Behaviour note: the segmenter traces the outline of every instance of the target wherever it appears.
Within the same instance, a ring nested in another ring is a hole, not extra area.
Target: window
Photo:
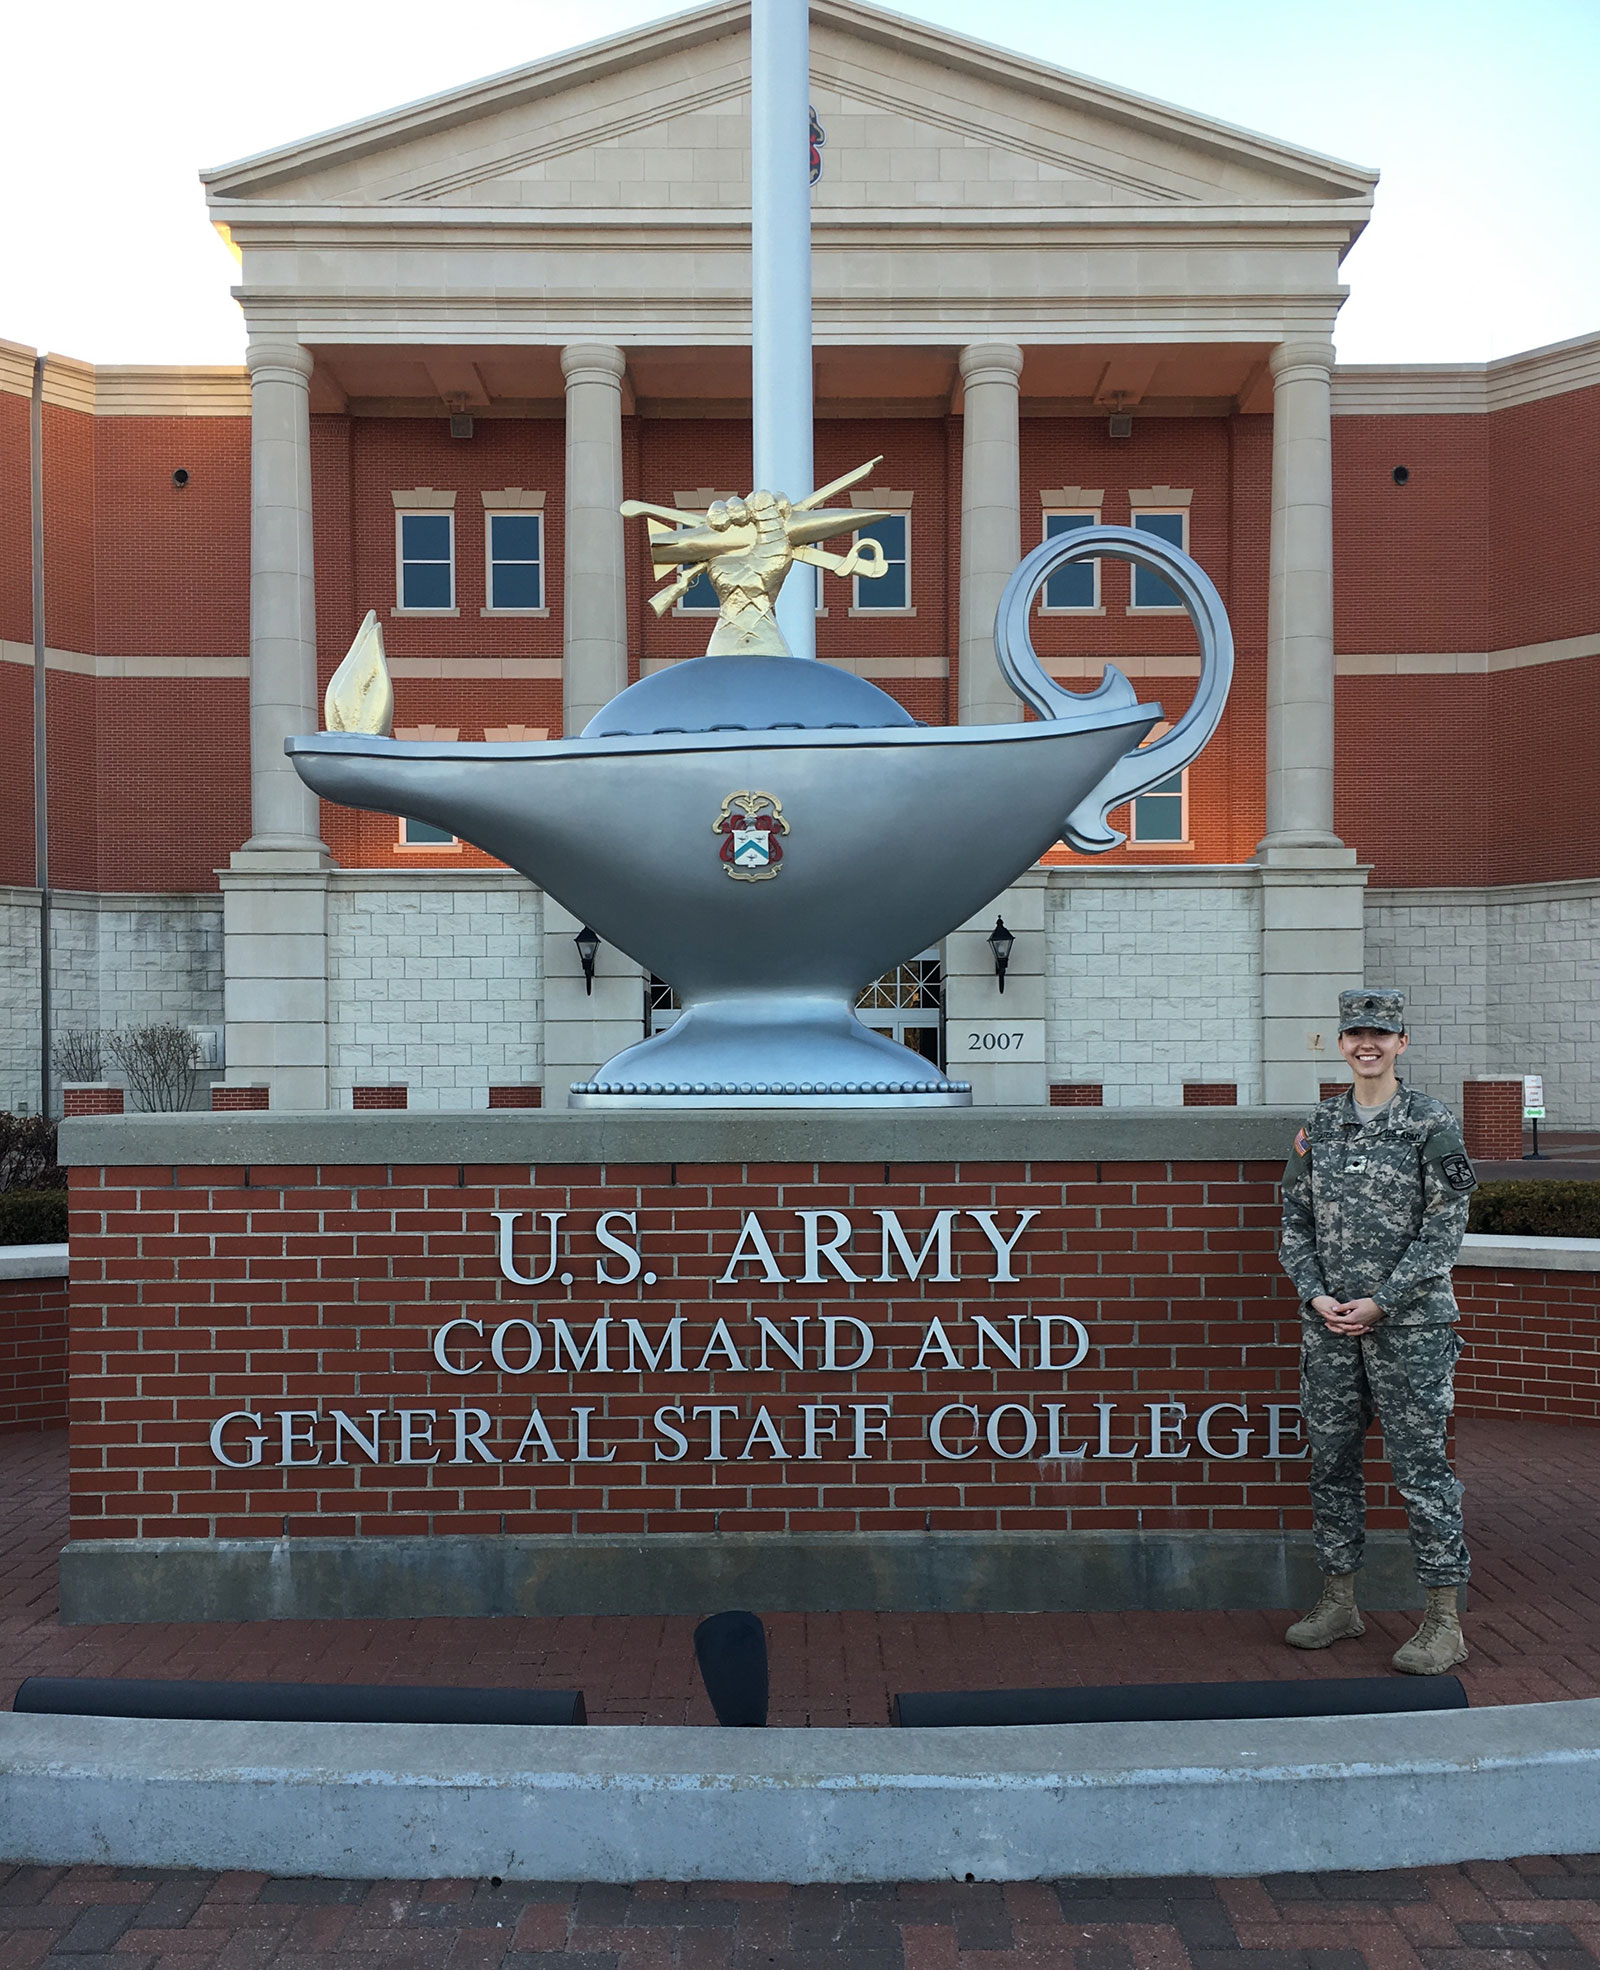
[[[909,583],[909,513],[897,513],[859,529],[855,536],[858,541],[872,539],[878,542],[887,566],[886,574],[876,578],[854,576],[854,607],[859,610],[884,611],[908,611],[910,606]]]
[[[1049,577],[1044,587],[1043,606],[1046,611],[1096,610],[1100,607],[1099,561],[1084,561],[1059,569]],[[1044,540],[1050,540],[1099,522],[1099,510],[1077,510],[1073,511],[1047,511],[1044,516]]]
[[[676,607],[683,611],[716,611],[720,605],[719,599],[707,573],[703,567],[680,599]]]
[[[1169,508],[1165,510],[1134,511],[1132,518],[1135,529],[1156,535],[1182,550],[1187,550],[1188,508]],[[1137,567],[1133,573],[1132,607],[1136,609],[1182,609],[1182,603],[1177,592],[1164,578]]]
[[[510,613],[546,613],[544,587],[543,493],[512,488],[496,493],[484,492],[487,614]]]
[[[458,847],[458,839],[453,834],[434,825],[411,817],[403,817],[400,826],[400,845],[404,847]]]
[[[455,606],[454,585],[454,512],[446,511],[397,512],[398,607],[403,610],[453,610]]]
[[[1132,844],[1182,846],[1189,842],[1187,806],[1188,769],[1181,769],[1131,801],[1129,839]],[[1172,728],[1163,722],[1156,727],[1143,743],[1148,745]]]

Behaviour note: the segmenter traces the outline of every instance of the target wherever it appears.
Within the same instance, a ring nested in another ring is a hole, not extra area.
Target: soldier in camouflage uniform
[[[1339,1046],[1353,1073],[1353,1089],[1322,1102],[1296,1137],[1284,1176],[1281,1257],[1302,1301],[1301,1404],[1308,1443],[1316,1548],[1326,1584],[1317,1608],[1289,1629],[1285,1640],[1299,1648],[1319,1648],[1365,1631],[1354,1598],[1365,1528],[1364,1442],[1375,1413],[1381,1417],[1387,1454],[1408,1513],[1412,1551],[1428,1607],[1420,1630],[1392,1659],[1404,1673],[1440,1674],[1468,1656],[1457,1612],[1458,1589],[1470,1575],[1460,1507],[1462,1489],[1446,1459],[1446,1433],[1453,1402],[1453,1370],[1461,1348],[1450,1270],[1458,1254],[1476,1181],[1455,1119],[1444,1105],[1398,1082],[1394,1065],[1407,1046],[1403,996],[1399,991],[1365,988],[1341,994]]]

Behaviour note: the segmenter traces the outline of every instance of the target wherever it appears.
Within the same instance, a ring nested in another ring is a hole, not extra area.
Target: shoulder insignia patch
[[[1467,1154],[1460,1152],[1453,1152],[1441,1157],[1439,1167],[1444,1180],[1455,1190],[1462,1193],[1468,1193],[1476,1189],[1478,1180]]]
[[[1295,1154],[1302,1157],[1308,1154],[1310,1145],[1306,1129],[1302,1127],[1298,1130],[1293,1146]]]

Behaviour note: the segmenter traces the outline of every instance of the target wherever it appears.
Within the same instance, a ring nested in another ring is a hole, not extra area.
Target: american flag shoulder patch
[[[1309,1141],[1306,1130],[1303,1126],[1298,1132],[1294,1140],[1294,1152],[1300,1156],[1305,1156],[1309,1150]]]

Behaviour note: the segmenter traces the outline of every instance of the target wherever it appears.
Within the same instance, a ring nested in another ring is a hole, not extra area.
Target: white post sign
[[[1524,1075],[1523,1080],[1523,1120],[1543,1120],[1545,1113],[1542,1075]]]

